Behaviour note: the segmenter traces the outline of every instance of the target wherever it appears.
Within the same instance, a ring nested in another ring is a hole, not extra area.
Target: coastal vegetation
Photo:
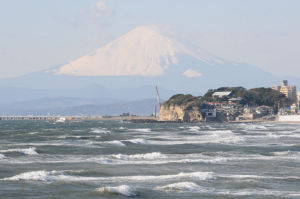
[[[256,106],[269,106],[277,110],[279,105],[279,107],[286,107],[291,105],[292,101],[289,99],[283,94],[276,90],[274,90],[270,88],[265,88],[263,87],[250,89],[248,90],[242,87],[222,87],[217,89],[211,90],[210,90],[200,99],[204,102],[227,102],[232,98],[240,98],[239,104],[243,105]],[[213,93],[217,92],[221,92],[224,91],[231,91],[231,92],[228,96],[220,97],[222,98],[215,97],[214,98]]]
[[[204,108],[208,108],[210,106],[204,102],[201,97],[196,97],[189,94],[186,95],[182,94],[178,94],[173,96],[163,104],[168,107],[173,106],[183,106],[184,108],[184,110],[190,110],[194,108],[198,108],[200,110]]]
[[[181,94],[177,94],[173,96],[163,104],[168,107],[173,106],[182,106],[186,110],[190,110],[196,107],[200,110],[205,108],[209,108],[211,103],[226,103],[233,99],[239,99],[234,102],[244,106],[268,106],[273,108],[276,113],[279,107],[286,107],[291,105],[292,101],[283,94],[278,91],[274,90],[270,88],[262,88],[264,87],[258,88],[248,89],[241,87],[221,87],[217,89],[211,89],[203,96],[198,96],[198,97],[188,94],[187,95]],[[213,95],[216,92],[224,92],[226,91],[230,91],[230,94],[222,97],[217,97]]]

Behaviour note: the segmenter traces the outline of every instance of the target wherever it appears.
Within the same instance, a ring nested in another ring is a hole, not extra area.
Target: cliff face
[[[194,106],[196,107],[185,108],[188,106],[172,105],[164,104],[161,106],[159,120],[162,121],[168,121],[187,122],[199,122],[203,121],[203,117],[198,107]]]

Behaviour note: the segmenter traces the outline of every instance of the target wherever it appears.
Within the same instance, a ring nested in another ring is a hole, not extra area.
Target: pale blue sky
[[[300,62],[298,58],[300,53],[300,1],[296,0],[105,0],[0,0],[0,78],[15,76],[47,68],[73,60],[103,45],[117,37],[140,25],[160,25],[180,37],[196,44],[202,48],[216,55],[233,61],[249,63],[260,67],[265,70],[278,75],[287,75],[300,76]]]

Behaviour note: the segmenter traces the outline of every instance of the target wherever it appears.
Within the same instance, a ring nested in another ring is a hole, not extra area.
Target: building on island
[[[290,99],[292,102],[296,103],[297,101],[297,90],[295,86],[290,86],[289,87],[288,82],[287,80],[283,80],[282,83],[282,85],[280,86],[277,85],[272,87],[272,89],[276,90],[286,95],[286,97]]]
[[[214,92],[212,96],[215,97],[221,98],[224,97],[228,97],[231,93],[231,91],[223,91],[221,92]]]
[[[297,95],[297,99],[299,106],[300,104],[300,92],[298,92]]]

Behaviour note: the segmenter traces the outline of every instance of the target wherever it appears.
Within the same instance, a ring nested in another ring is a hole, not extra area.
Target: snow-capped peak
[[[137,28],[124,35],[103,47],[96,50],[88,55],[82,57],[63,66],[58,70],[57,74],[62,74],[76,76],[132,76],[136,75],[141,76],[155,76],[163,74],[166,69],[170,67],[171,64],[178,64],[177,54],[186,54],[207,63],[216,62],[213,57],[197,53],[184,45],[158,32],[155,28],[147,26],[142,26]]]

